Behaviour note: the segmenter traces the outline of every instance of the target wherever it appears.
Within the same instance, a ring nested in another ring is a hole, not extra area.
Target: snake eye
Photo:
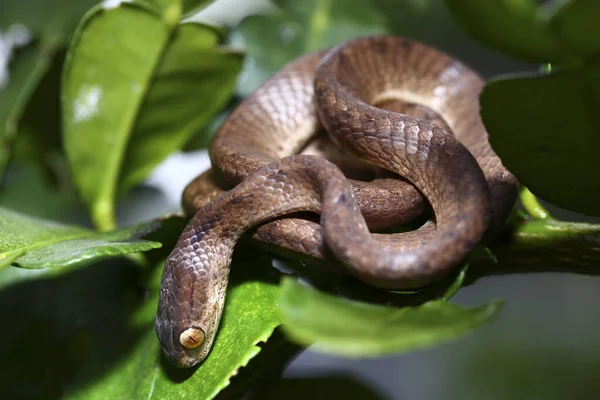
[[[185,348],[191,350],[198,348],[204,341],[205,337],[205,333],[202,329],[195,327],[191,327],[186,329],[180,334],[179,339],[181,345]]]

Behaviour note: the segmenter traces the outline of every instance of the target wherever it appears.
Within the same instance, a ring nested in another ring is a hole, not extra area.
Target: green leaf
[[[41,170],[31,163],[15,163],[5,178],[3,186],[0,192],[0,206],[34,217],[55,220],[60,222],[89,225],[89,221],[85,218],[87,211],[74,192],[71,186],[62,182],[58,184],[51,184]]]
[[[81,195],[90,209],[95,224],[102,230],[114,228],[114,205],[116,197],[143,180],[154,167],[171,153],[180,148],[222,108],[231,94],[242,60],[240,55],[218,48],[218,33],[210,27],[194,24],[186,24],[176,27],[158,16],[136,3],[124,3],[119,7],[110,10],[96,8],[82,21],[71,44],[63,81],[63,118],[65,133],[65,146],[73,174]]]
[[[559,8],[550,21],[550,30],[560,41],[562,46],[569,49],[570,52],[578,54],[582,58],[588,58],[596,55],[600,55],[600,24],[597,23],[600,18],[600,2],[596,0],[571,0],[564,3],[563,7]]]
[[[237,75],[241,69],[243,58],[241,54],[226,51],[218,47],[216,30],[200,24],[187,23],[179,27],[166,50],[161,63],[156,71],[138,118],[137,126],[132,134],[123,162],[119,192],[124,192],[144,180],[156,165],[174,151],[183,147],[186,142],[212,120],[215,115],[224,107],[232,94]]]
[[[100,379],[112,363],[116,362],[128,353],[128,349],[140,334],[129,328],[127,318],[144,294],[139,285],[139,269],[123,258],[119,258],[81,268],[72,268],[29,270],[11,267],[0,270],[0,313],[8,322],[0,332],[0,357],[3,361],[0,365],[0,399],[55,399],[62,398],[66,389]],[[91,367],[92,372],[80,381],[74,382],[72,377],[85,366]],[[116,346],[116,342],[128,344],[120,347]],[[33,365],[38,372],[32,372]]]
[[[95,7],[81,22],[70,45],[63,77],[62,99],[65,148],[76,183],[83,198],[90,208],[94,223],[103,230],[112,229],[116,224],[114,220],[114,204],[120,170],[130,135],[135,124],[137,115],[170,32],[169,27],[156,15],[135,3],[122,3],[120,7],[109,9]]]
[[[60,117],[60,81],[67,47],[53,50],[51,62],[47,69],[28,99],[27,103],[18,118],[14,120],[15,138],[11,158],[11,165],[19,167],[25,164],[34,165],[46,174],[46,180],[56,183],[68,175],[62,145]]]
[[[472,43],[465,41],[464,34],[461,29],[452,18],[443,1],[437,0],[373,0],[374,4],[379,8],[386,21],[387,30],[391,33],[399,36],[408,37],[438,48],[458,57],[471,57],[474,51],[482,52],[480,48],[474,48]]]
[[[78,20],[89,7],[97,2],[97,0],[62,0],[58,1],[36,0],[25,1],[17,0],[4,0],[2,4],[2,11],[0,15],[0,34],[5,34],[12,29],[24,27],[32,42],[24,48],[15,50],[11,57],[9,65],[10,78],[6,87],[0,89],[0,144],[0,177],[11,155],[12,145],[19,132],[21,119],[28,103],[37,86],[47,72],[54,59],[58,50],[64,47],[68,36],[74,28]]]
[[[16,250],[18,251],[11,252],[4,256],[0,256],[0,269],[9,266],[14,263],[15,260],[23,255],[26,252],[23,250]]]
[[[251,16],[243,20],[238,29],[239,34],[236,39],[242,42],[248,54],[249,58],[239,89],[243,95],[247,95],[277,70],[286,63],[305,53],[338,45],[345,40],[371,34],[380,34],[385,32],[385,19],[378,9],[369,1],[361,0],[308,0],[304,1],[286,0],[277,0],[276,4],[280,10],[268,15]]]
[[[544,76],[519,76],[512,78],[494,80],[486,85],[480,97],[482,118],[489,133],[492,146],[507,168],[535,195],[558,206],[574,211],[590,215],[600,216],[600,203],[596,200],[600,194],[600,181],[597,177],[597,172],[600,168],[600,159],[597,155],[597,150],[600,146],[600,118],[597,112],[600,107],[600,63],[594,63],[577,69],[561,71]]]
[[[466,333],[491,320],[501,308],[501,302],[495,301],[483,306],[466,309],[444,301],[431,301],[418,307],[395,308],[368,304],[344,299],[328,295],[302,285],[287,277],[282,284],[280,303],[284,331],[293,340],[301,345],[311,346],[311,350],[348,357],[370,357],[387,355],[432,346],[453,339],[461,334]]]
[[[210,0],[184,0],[182,1],[183,9],[183,13],[191,13],[196,11],[208,5],[208,3],[212,3],[214,1]]]
[[[34,34],[32,35],[39,38],[44,42],[51,42],[64,44],[68,36],[75,27],[79,19],[90,7],[98,2],[98,0],[29,0],[25,2],[21,0],[2,0],[2,12],[0,15],[0,29],[5,29],[14,23],[19,23],[24,25]]]
[[[242,259],[235,256],[225,306],[225,310],[214,346],[209,356],[198,368],[183,370],[170,367],[160,356],[159,344],[154,328],[162,264],[154,272],[149,288],[151,297],[133,318],[135,326],[143,330],[143,334],[125,359],[113,367],[103,379],[66,397],[72,399],[138,398],[159,399],[177,399],[186,398],[211,399],[229,384],[229,380],[244,366],[262,350],[257,343],[266,341],[280,323],[277,305],[279,290],[277,283],[277,276],[271,276],[269,271],[248,264],[256,262],[255,256]],[[85,370],[78,375],[85,376]]]
[[[18,123],[32,94],[49,67],[50,59],[45,52],[39,52],[35,47],[30,45],[19,51],[14,59],[10,62],[10,77],[7,86],[1,89],[0,104],[0,176],[2,175],[11,155],[12,145],[17,133]]]
[[[95,259],[144,251],[159,247],[160,243],[137,239],[156,228],[157,223],[151,222],[137,225],[115,231],[103,233],[98,233],[76,226],[59,224],[51,221],[33,218],[0,206],[0,263],[4,264],[7,260],[11,259],[11,264],[25,268],[55,268],[87,262]]]
[[[455,19],[469,35],[486,46],[511,56],[527,61],[542,63],[551,62],[561,62],[571,58],[559,44],[548,29],[548,23],[538,2],[534,0],[445,0],[445,4]]]
[[[144,0],[160,9],[166,19],[185,19],[186,16],[191,15],[198,11],[213,0]],[[181,14],[187,14],[182,16]]]
[[[311,0],[305,1],[277,0],[278,10],[267,15],[251,16],[244,19],[232,36],[232,41],[246,48],[248,55],[243,73],[240,80],[238,90],[243,97],[247,95],[283,65],[300,55],[310,51],[336,46],[349,39],[365,35],[390,34],[409,37],[432,46],[443,49],[457,56],[471,56],[474,51],[482,51],[465,42],[463,33],[453,20],[440,0]],[[484,64],[487,69],[495,63],[493,52],[483,61],[477,59],[473,62]]]

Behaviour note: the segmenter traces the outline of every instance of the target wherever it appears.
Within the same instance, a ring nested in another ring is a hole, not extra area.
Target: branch
[[[490,246],[490,250],[497,262],[490,258],[474,260],[466,276],[466,283],[471,283],[485,276],[501,275],[517,273],[558,272],[575,273],[587,275],[600,275],[600,225],[560,221],[552,219],[530,219],[514,214],[507,230]]]

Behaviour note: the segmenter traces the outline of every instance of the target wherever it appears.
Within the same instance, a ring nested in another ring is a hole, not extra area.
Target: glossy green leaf
[[[308,346],[314,351],[350,357],[372,357],[386,355],[428,347],[445,342],[470,331],[492,319],[500,309],[501,304],[498,300],[486,305],[472,308],[464,308],[445,301],[432,301],[417,307],[394,308],[363,303],[331,296],[302,285],[287,277],[282,284],[280,303],[284,331],[291,339],[300,344]]]
[[[133,226],[115,231],[103,233],[98,233],[76,226],[59,224],[51,221],[30,217],[0,206],[0,261],[10,259],[11,264],[25,268],[56,268],[68,265],[88,262],[95,259],[144,251],[159,247],[160,243],[152,242],[138,239],[157,227],[156,223],[152,222]]]
[[[463,28],[467,34],[488,47],[517,58],[527,61],[543,63],[548,62],[559,62],[571,59],[548,29],[548,23],[543,13],[542,8],[537,0],[445,0],[446,5],[455,19]]]
[[[237,76],[242,66],[242,54],[230,52],[218,47],[218,37],[215,30],[207,26],[191,23],[187,23],[180,26],[175,33],[155,73],[150,87],[138,116],[137,126],[133,132],[123,162],[119,191],[123,192],[142,181],[160,161],[176,150],[182,148],[187,141],[210,121],[225,105],[231,96]]]
[[[226,300],[225,311],[214,346],[209,356],[197,369],[176,369],[167,364],[160,354],[159,344],[154,328],[162,264],[155,271],[149,289],[151,297],[133,318],[135,325],[143,330],[143,334],[125,360],[117,365],[100,381],[72,394],[67,398],[84,399],[125,398],[176,399],[186,398],[211,399],[229,384],[229,380],[244,366],[262,350],[258,344],[267,340],[280,322],[277,307],[279,288],[277,284],[277,276],[271,276],[270,272],[247,264],[256,260],[246,257],[247,262],[234,256],[234,262]],[[274,362],[278,355],[273,355]],[[85,370],[80,375],[85,376]]]
[[[576,53],[582,58],[588,58],[596,55],[600,55],[600,24],[597,23],[600,18],[600,2],[596,0],[572,0],[566,2],[553,16],[550,22],[550,30],[560,41],[562,46],[568,49],[572,53]]]
[[[360,0],[308,0],[304,1],[286,0],[279,0],[275,3],[280,9],[268,15],[251,16],[242,21],[238,29],[239,35],[237,39],[241,40],[249,56],[244,75],[239,88],[242,95],[247,95],[268,77],[286,63],[305,53],[338,45],[345,40],[371,34],[380,34],[385,32],[385,19],[378,9],[370,1]]]
[[[6,255],[7,256],[1,257],[0,258],[0,270],[1,268],[9,266],[15,262],[15,260],[23,255],[25,251],[23,250],[16,250],[18,251],[11,252]]]
[[[65,148],[76,183],[83,198],[90,208],[93,220],[97,226],[106,231],[114,227],[114,207],[120,170],[131,132],[135,124],[138,113],[163,49],[167,42],[170,29],[159,17],[136,3],[122,3],[119,7],[107,9],[98,6],[82,20],[71,42],[63,77],[62,99]]]
[[[561,71],[544,76],[524,76],[494,80],[487,85],[481,95],[481,116],[490,135],[490,143],[505,165],[535,195],[558,206],[574,211],[590,215],[600,216],[600,203],[596,200],[600,194],[600,181],[597,177],[597,172],[600,168],[600,160],[597,155],[597,150],[600,146],[600,117],[597,111],[600,107],[600,63],[594,63],[577,69]]]
[[[155,166],[174,151],[182,147],[192,135],[200,130],[223,106],[231,94],[236,75],[241,67],[241,55],[218,48],[216,30],[201,25],[191,24],[172,26],[151,12],[135,3],[124,3],[119,7],[108,10],[97,8],[82,22],[71,44],[63,82],[63,118],[65,130],[65,147],[79,191],[90,209],[95,224],[104,230],[114,227],[114,204],[117,196],[142,181]]]

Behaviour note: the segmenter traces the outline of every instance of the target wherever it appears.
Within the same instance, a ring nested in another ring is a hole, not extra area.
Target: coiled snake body
[[[211,160],[218,173],[237,187],[224,193],[212,188],[201,197],[199,192],[208,188],[212,172],[204,174],[187,187],[183,204],[188,212],[197,210],[165,264],[160,292],[156,328],[163,350],[171,362],[182,367],[193,366],[208,356],[222,312],[233,246],[244,232],[256,225],[293,212],[309,211],[321,214],[321,224],[295,219],[281,219],[263,224],[253,234],[256,240],[314,258],[334,257],[363,282],[385,289],[421,288],[441,278],[460,263],[479,242],[501,229],[516,200],[517,182],[492,151],[479,115],[478,96],[484,81],[464,65],[441,52],[406,39],[382,36],[355,39],[329,51],[306,55],[286,66],[237,107],[224,123],[211,144]],[[396,173],[410,182],[387,178],[369,182],[349,181],[335,164],[315,155],[301,154],[322,123],[335,144],[365,162]],[[385,235],[368,231],[410,220],[422,212],[428,201],[436,218],[415,231]],[[435,122],[406,115],[410,111],[420,116],[431,116]]]

